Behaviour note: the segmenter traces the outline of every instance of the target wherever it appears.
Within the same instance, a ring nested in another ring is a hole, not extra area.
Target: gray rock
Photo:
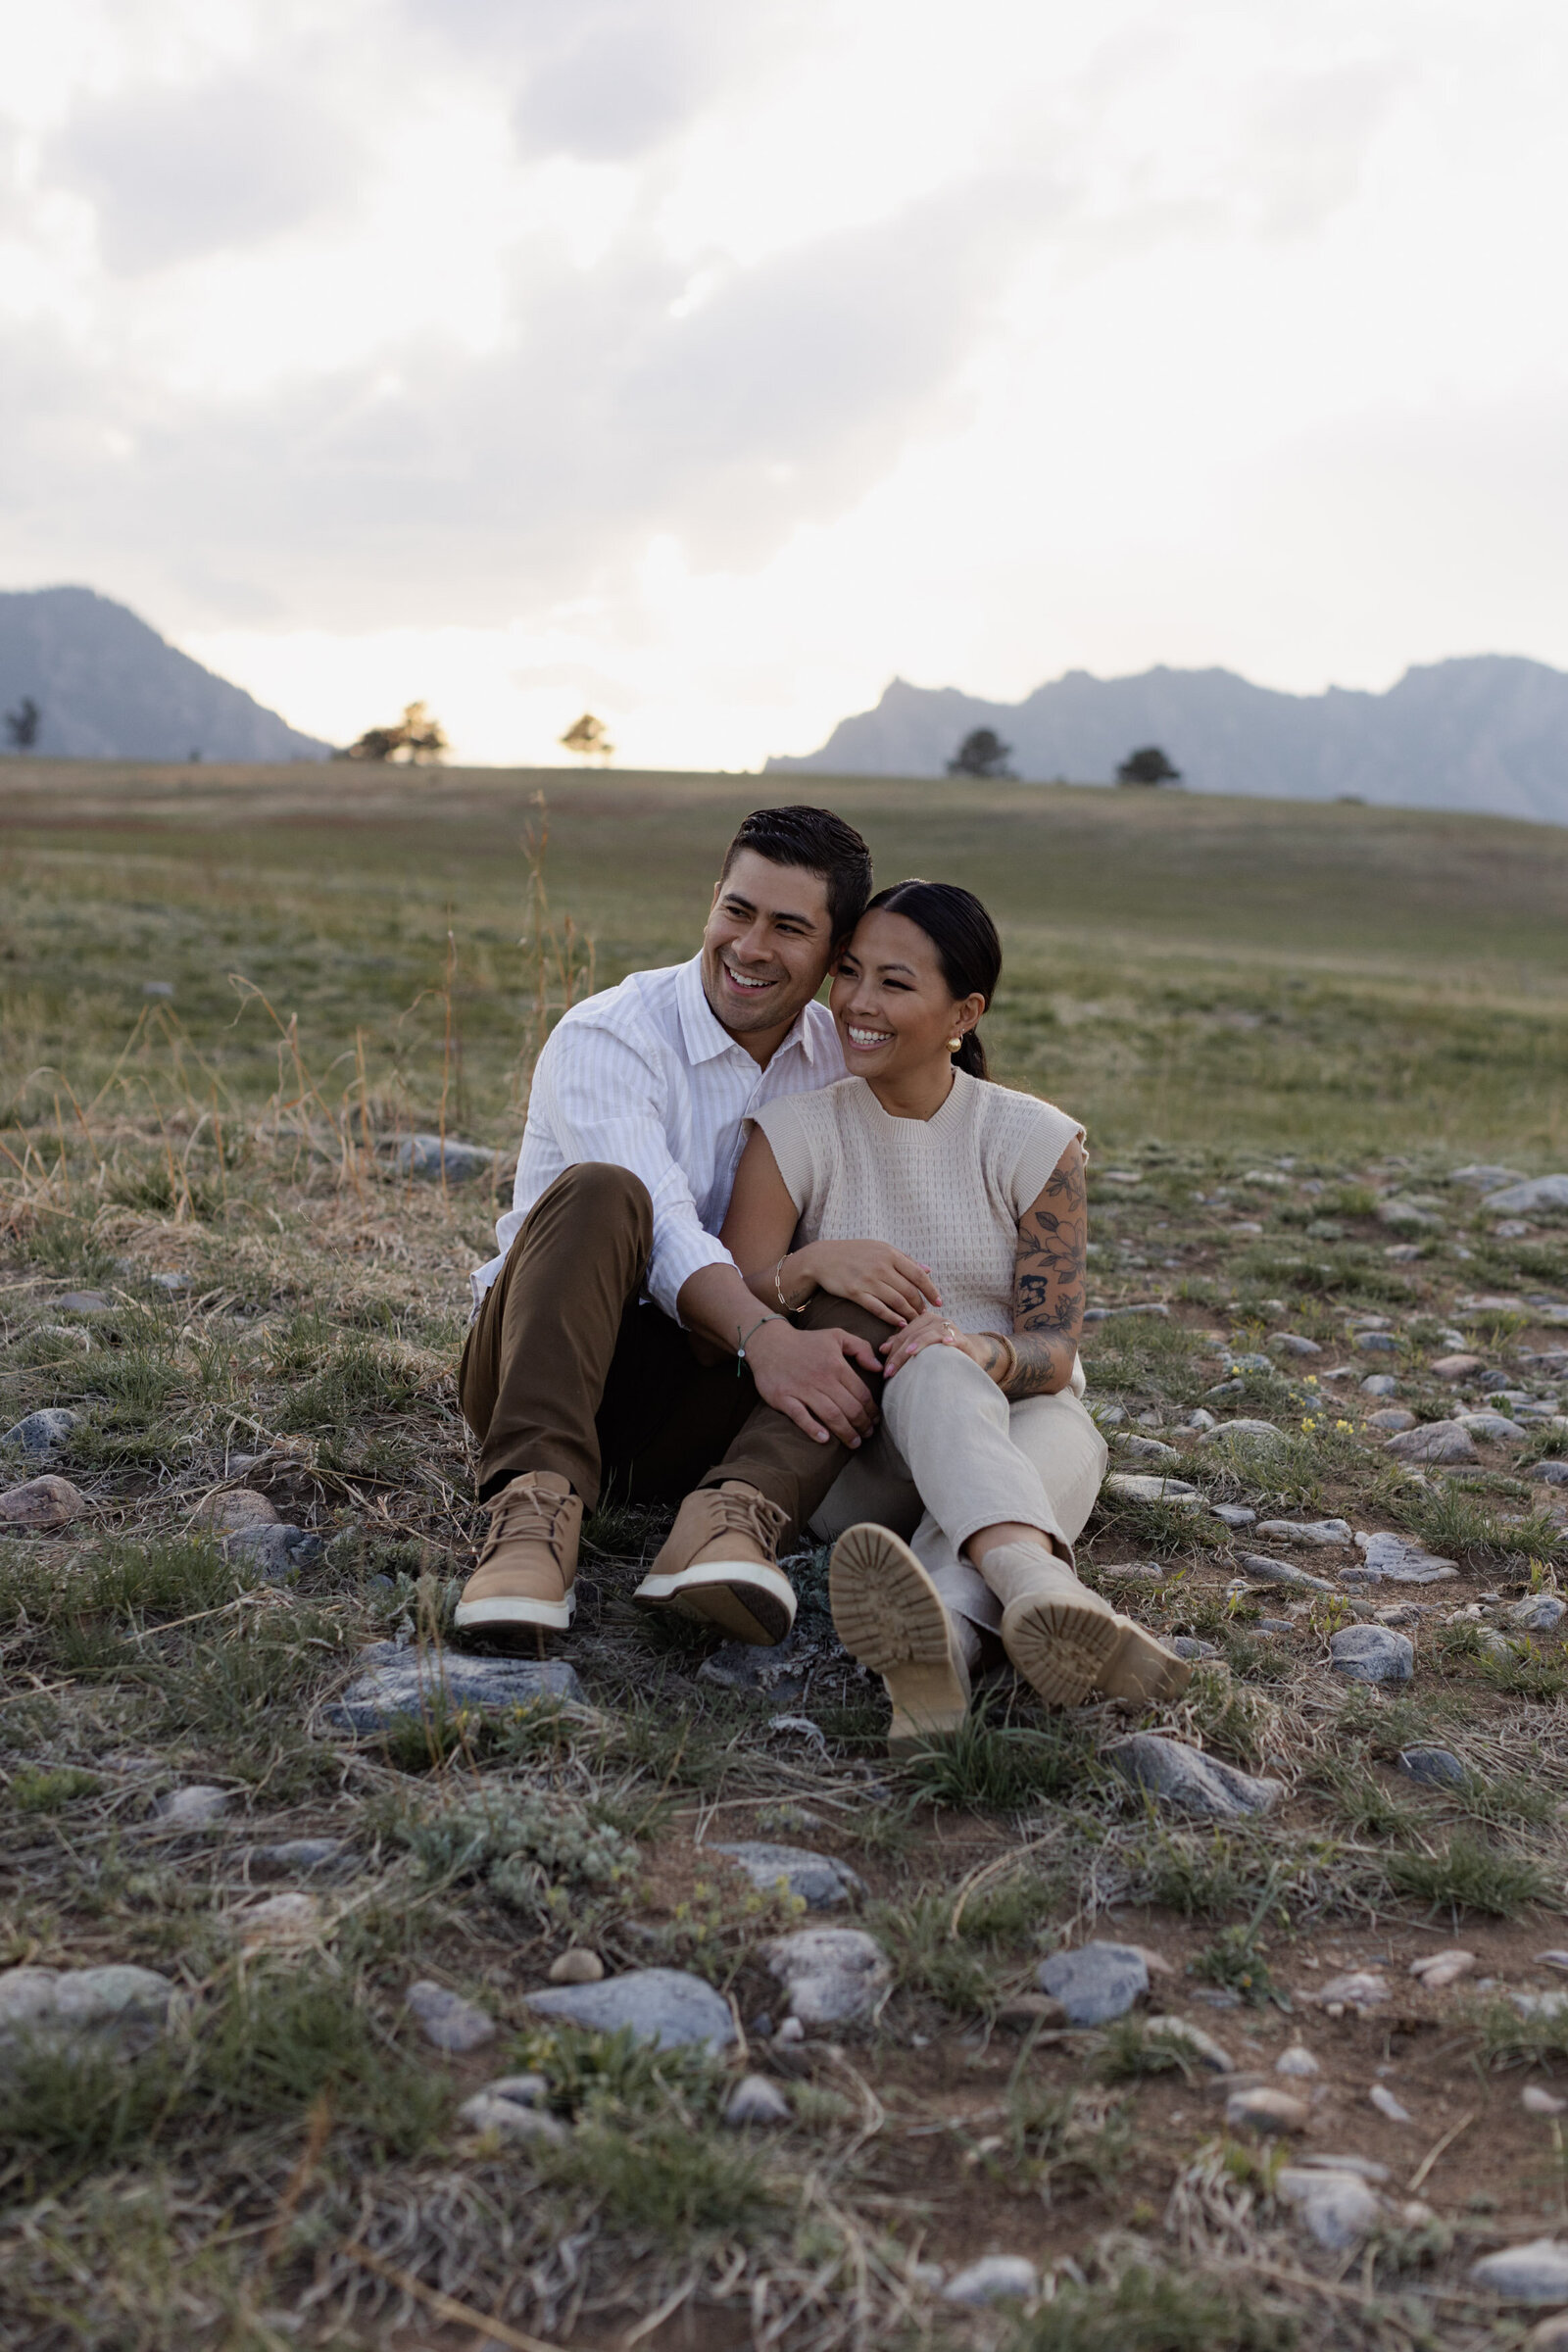
[[[1226,2122],[1233,2127],[1243,2127],[1272,2134],[1304,2131],[1310,2119],[1306,2103],[1293,2093],[1267,2084],[1253,2084],[1237,2089],[1227,2099],[1225,2111]]]
[[[19,2029],[28,2029],[52,2016],[55,2009],[60,1971],[41,1967],[18,1966],[0,1973],[0,2038]]]
[[[1144,2026],[1145,2042],[1166,2042],[1183,2055],[1190,2057],[1217,2074],[1228,2074],[1234,2071],[1234,2060],[1221,2044],[1197,2024],[1175,2015],[1163,2014],[1146,2019]]]
[[[803,1930],[765,1944],[761,1955],[774,1978],[787,1986],[789,2013],[807,2027],[855,2021],[873,2012],[891,1980],[891,1968],[883,1949],[872,1936],[858,1931],[839,1929]]]
[[[1455,1423],[1483,1442],[1492,1442],[1499,1439],[1522,1438],[1528,1435],[1527,1429],[1508,1415],[1497,1411],[1479,1410],[1454,1413],[1452,1417]]]
[[[495,2021],[481,2008],[445,1987],[428,1981],[416,1981],[406,1993],[406,2004],[417,2019],[427,2039],[441,2050],[460,2054],[481,2046],[493,2039],[497,2031]]]
[[[1412,1679],[1414,1652],[1410,1639],[1383,1625],[1360,1624],[1347,1627],[1332,1636],[1329,1646],[1333,1670],[1349,1679],[1363,1683],[1399,1683]]]
[[[1550,1460],[1537,1463],[1528,1475],[1535,1481],[1554,1486],[1568,1487],[1568,1460]]]
[[[664,2048],[699,2044],[715,2053],[735,2040],[735,2028],[729,2005],[705,1980],[683,1970],[659,1967],[626,1972],[599,1983],[554,1986],[525,1996],[528,2008],[546,2018],[561,2019],[606,2034],[629,2030],[637,2041]]]
[[[240,1487],[212,1493],[200,1502],[190,1518],[192,1527],[212,1532],[223,1538],[280,1524],[280,1514],[270,1498],[250,1489]]]
[[[1397,1759],[1397,1768],[1404,1775],[1420,1785],[1440,1788],[1463,1787],[1469,1777],[1462,1761],[1450,1751],[1438,1746],[1416,1745],[1401,1751]]]
[[[1254,1418],[1240,1418],[1220,1424],[1200,1442],[1222,1451],[1253,1452],[1272,1449],[1286,1443],[1285,1435],[1273,1424]]]
[[[1360,1330],[1353,1335],[1353,1345],[1361,1352],[1391,1354],[1398,1352],[1399,1343],[1394,1334],[1384,1331]]]
[[[1290,1333],[1280,1333],[1273,1336],[1269,1343],[1271,1348],[1294,1356],[1302,1358],[1320,1356],[1324,1351],[1320,1344],[1300,1335]]]
[[[724,2123],[736,2128],[753,2125],[769,2127],[788,2124],[791,2119],[790,2104],[781,2089],[767,2078],[755,2073],[744,2076],[732,2092],[724,2108]]]
[[[419,1719],[433,1711],[468,1709],[499,1713],[547,1701],[585,1705],[585,1693],[572,1666],[560,1658],[538,1661],[474,1655],[451,1649],[422,1653],[383,1642],[361,1652],[362,1671],[325,1713],[328,1723],[358,1735],[373,1734],[404,1718]]]
[[[563,2122],[546,2112],[514,2101],[484,2088],[464,2101],[458,2109],[459,2119],[472,2130],[515,2143],[541,2141],[554,2145],[564,2144],[570,2135]]]
[[[55,1311],[81,1316],[93,1316],[111,1313],[113,1309],[110,1301],[100,1291],[71,1291],[60,1296],[53,1303]]]
[[[55,1407],[36,1410],[26,1415],[0,1436],[0,1446],[16,1449],[33,1459],[46,1459],[61,1448],[78,1424],[79,1416],[67,1408]]]
[[[1027,2301],[1038,2293],[1039,2276],[1034,2263],[1020,2256],[992,2255],[958,2272],[943,2288],[943,2299],[951,2304],[979,2308],[1009,2300]]]
[[[1284,1793],[1281,1782],[1250,1776],[1179,1741],[1152,1734],[1136,1734],[1107,1749],[1105,1760],[1133,1784],[1177,1810],[1205,1818],[1232,1818],[1268,1812]]]
[[[531,2107],[543,2105],[548,2101],[550,2086],[547,2077],[533,2072],[526,2072],[496,2079],[483,2087],[490,2095],[506,2099],[517,2105]]]
[[[1256,1621],[1256,1631],[1273,1636],[1292,1636],[1298,1630],[1293,1619],[1261,1618]]]
[[[1190,1484],[1175,1478],[1134,1473],[1113,1473],[1104,1480],[1104,1491],[1121,1499],[1139,1502],[1168,1502],[1184,1507],[1205,1508],[1205,1498]]]
[[[1548,1633],[1554,1631],[1565,1614],[1565,1603],[1554,1593],[1543,1592],[1526,1595],[1507,1610],[1507,1622],[1516,1629],[1533,1633]]]
[[[1191,1662],[1199,1662],[1221,1655],[1218,1645],[1191,1636],[1175,1636],[1167,1639],[1165,1644],[1175,1655]]]
[[[1392,1996],[1386,1977],[1376,1970],[1351,1970],[1336,1975],[1315,1988],[1301,1993],[1299,1997],[1327,2010],[1349,2008],[1358,2014],[1387,2003]]]
[[[1416,1426],[1416,1416],[1405,1408],[1393,1407],[1380,1410],[1367,1416],[1367,1426],[1388,1433],[1409,1430]]]
[[[1542,2238],[1500,2250],[1473,2264],[1468,2275],[1474,2283],[1496,2294],[1502,2301],[1529,2305],[1568,2302],[1568,2243],[1549,2238]]]
[[[1568,1207],[1568,1173],[1558,1173],[1513,1184],[1487,1196],[1480,1204],[1485,1214],[1528,1212],[1550,1207]]]
[[[735,1642],[725,1642],[704,1659],[697,1671],[697,1680],[727,1690],[762,1694],[783,1705],[800,1700],[805,1693],[811,1671],[821,1660],[820,1648],[805,1637],[797,1625],[782,1642],[769,1647]]]
[[[1352,1532],[1348,1522],[1335,1518],[1303,1523],[1276,1520],[1259,1523],[1256,1531],[1259,1536],[1267,1539],[1307,1544],[1318,1547],[1339,1547],[1351,1544]]]
[[[67,2027],[93,2027],[124,2020],[159,2021],[166,2016],[175,1989],[171,1981],[157,1972],[132,1964],[113,1964],[64,1972],[58,1981],[54,2014]]]
[[[1399,1384],[1392,1375],[1376,1374],[1363,1379],[1359,1385],[1362,1393],[1380,1398],[1397,1394]]]
[[[1249,1551],[1238,1554],[1241,1566],[1252,1577],[1271,1584],[1301,1588],[1322,1593],[1331,1593],[1335,1587],[1327,1580],[1311,1575],[1291,1563]]]
[[[1405,1585],[1422,1585],[1449,1579],[1457,1573],[1456,1563],[1443,1556],[1430,1554],[1418,1541],[1393,1533],[1357,1533],[1354,1538],[1355,1547],[1362,1553],[1365,1568],[1372,1581],[1385,1581]]]
[[[217,1821],[229,1805],[229,1792],[213,1786],[191,1785],[174,1789],[164,1797],[157,1806],[157,1818],[167,1826],[182,1829],[203,1828]]]
[[[1163,1442],[1150,1437],[1130,1434],[1118,1437],[1114,1442],[1117,1457],[1140,1462],[1178,1464],[1183,1458],[1178,1449]]]
[[[1229,1503],[1217,1503],[1210,1506],[1211,1514],[1234,1531],[1239,1532],[1255,1524],[1257,1517],[1256,1511],[1245,1505]]]
[[[1449,1180],[1452,1184],[1463,1185],[1483,1193],[1492,1193],[1504,1186],[1527,1181],[1521,1173],[1506,1167],[1486,1163],[1475,1163],[1452,1171]]]
[[[1257,1350],[1227,1356],[1225,1367],[1227,1374],[1250,1371],[1272,1373],[1276,1368],[1270,1356]]]
[[[1320,2075],[1321,2069],[1318,2061],[1309,2049],[1298,2041],[1288,2046],[1275,2061],[1274,2073],[1289,2079],[1312,2079]]]
[[[788,1893],[804,1902],[809,1909],[835,1908],[865,1892],[864,1883],[849,1865],[810,1850],[760,1841],[745,1841],[740,1843],[715,1845],[708,1850],[725,1855],[744,1871],[760,1892],[773,1892],[782,1882]]]
[[[417,1134],[397,1140],[392,1161],[400,1174],[429,1181],[441,1181],[443,1174],[448,1185],[462,1185],[490,1174],[502,1154],[479,1146],[430,1134]]]
[[[318,1534],[290,1524],[262,1525],[242,1529],[222,1541],[223,1553],[231,1560],[256,1569],[271,1579],[279,1579],[319,1560],[324,1546]]]
[[[69,1524],[83,1515],[90,1508],[86,1498],[71,1481],[47,1473],[0,1493],[0,1525],[27,1532],[47,1532]]]
[[[1140,1948],[1096,1940],[1072,1950],[1057,1952],[1041,1963],[1036,1973],[1039,1987],[1059,2001],[1071,2026],[1095,2026],[1124,2015],[1150,1989],[1147,1960]]]
[[[1385,1450],[1398,1460],[1435,1464],[1473,1464],[1479,1459],[1473,1440],[1462,1426],[1451,1420],[1420,1425],[1388,1441]]]
[[[359,1858],[345,1840],[330,1838],[306,1838],[252,1848],[248,1858],[252,1877],[284,1876],[321,1871],[334,1876],[348,1876],[360,1867]]]
[[[1375,2226],[1381,2211],[1381,2198],[1358,2173],[1291,2166],[1282,2168],[1275,2180],[1275,2196],[1298,2212],[1309,2234],[1321,2248],[1344,2253],[1359,2242]]]
[[[1466,1352],[1457,1352],[1434,1359],[1429,1368],[1435,1376],[1450,1382],[1463,1382],[1486,1371],[1485,1358]]]
[[[1201,1433],[1211,1430],[1217,1426],[1217,1421],[1215,1416],[1202,1407],[1197,1407],[1188,1417],[1182,1426],[1189,1431]]]

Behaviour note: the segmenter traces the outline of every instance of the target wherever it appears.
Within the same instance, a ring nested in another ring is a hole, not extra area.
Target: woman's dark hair
[[[808,805],[789,805],[757,810],[746,816],[726,851],[720,878],[726,877],[739,854],[750,849],[776,865],[800,867],[825,882],[834,946],[847,939],[864,910],[872,880],[871,852],[858,832],[831,810]]]
[[[988,1009],[1000,979],[1004,955],[998,931],[985,906],[975,895],[962,887],[909,878],[871,898],[864,911],[894,911],[910,920],[926,934],[936,950],[946,983],[955,999],[980,993]],[[987,1055],[977,1026],[966,1033],[954,1059],[956,1066],[981,1080],[988,1076]]]

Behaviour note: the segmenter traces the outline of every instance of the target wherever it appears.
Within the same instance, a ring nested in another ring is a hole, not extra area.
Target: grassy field
[[[566,995],[691,950],[732,822],[765,794],[756,779],[86,768],[14,760],[0,767],[0,1428],[46,1407],[74,1416],[47,1454],[0,1456],[0,1518],[27,1481],[41,1521],[0,1535],[0,1970],[139,1965],[174,1986],[167,2017],[69,2034],[22,2026],[0,1976],[0,2336],[8,2352],[475,2352],[487,2342],[589,2352],[1479,2352],[1526,2333],[1468,2274],[1479,2255],[1563,2227],[1562,2126],[1520,2091],[1568,2091],[1568,2020],[1511,1997],[1560,1983],[1537,1955],[1568,1938],[1568,1664],[1553,1618],[1568,1566],[1568,1491],[1538,1474],[1568,1447],[1568,1214],[1490,1217],[1456,1170],[1476,1158],[1540,1173],[1568,1165],[1568,834],[1467,817],[1044,788],[810,781],[867,832],[883,881],[916,870],[970,882],[1000,915],[1009,965],[991,1030],[1000,1075],[1070,1104],[1092,1131],[1094,1299],[1084,1356],[1117,1474],[1170,1471],[1194,1502],[1106,1487],[1081,1548],[1084,1574],[1199,1661],[1188,1694],[1166,1711],[1044,1713],[999,1669],[963,1740],[890,1766],[882,1697],[833,1641],[821,1555],[794,1559],[802,1627],[784,1681],[735,1685],[697,1641],[647,1626],[627,1597],[664,1523],[610,1510],[590,1524],[570,1655],[582,1697],[510,1713],[438,1704],[382,1737],[350,1738],[327,1711],[374,1640],[439,1656],[481,1528],[453,1384],[470,1264],[488,1250],[493,1189],[403,1181],[386,1147],[415,1128],[514,1145],[535,1046]],[[891,1980],[874,2019],[790,2041],[762,1946],[802,1919],[712,1851],[751,1836],[848,1862]],[[711,2058],[545,2028],[524,2000],[567,1948],[698,1974],[731,2000],[744,2044]],[[1156,1732],[1280,1788],[1272,1811],[1208,1823],[1143,1799],[1107,1761],[1129,1728]],[[1153,1954],[1150,2007],[1070,2033],[1037,1989],[1044,1958],[1097,1935]],[[1376,2216],[1337,2251],[1304,2229],[1282,2146],[1383,2167]],[[1432,1421],[1500,1396],[1504,1410],[1451,1471],[1391,1457],[1377,1410]],[[1300,1532],[1321,1519],[1422,1542],[1453,1571],[1419,1587],[1367,1583],[1352,1544]],[[1334,1636],[1381,1619],[1414,1645],[1408,1682],[1370,1688],[1333,1670]],[[553,2132],[504,2139],[460,2112],[488,2081],[536,2072]],[[479,2003],[497,2031],[467,2054],[432,2049],[406,2001],[420,1980]],[[942,2283],[988,2252],[1033,2262],[1036,2290],[989,2311],[944,2301]],[[1249,2082],[1302,2094],[1307,2111],[1279,2138],[1226,2115]],[[223,1539],[246,1510],[303,1531],[285,1573]],[[740,2073],[765,2073],[790,2111],[770,2132],[723,2121]],[[1217,2036],[1230,2073],[1161,2039],[1159,2011]],[[1474,1965],[1444,1990],[1418,1984],[1409,1963],[1459,1944]],[[1421,1742],[1453,1751],[1458,1777],[1434,1788],[1397,1766]],[[1316,1996],[1347,1968],[1382,1979],[1363,2008]],[[1270,1423],[1273,1440],[1204,1433],[1203,1419]],[[166,1808],[191,1788],[218,1799],[205,1822]],[[1298,2041],[1318,2073],[1275,2076]]]

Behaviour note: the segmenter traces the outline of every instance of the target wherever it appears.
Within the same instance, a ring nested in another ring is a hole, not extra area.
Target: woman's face
[[[934,944],[918,925],[901,913],[880,909],[864,914],[836,967],[829,1002],[851,1074],[871,1077],[902,1077],[930,1062],[951,1059],[949,1041],[976,1024],[984,1009],[984,999],[977,994],[956,1001],[945,979]]]

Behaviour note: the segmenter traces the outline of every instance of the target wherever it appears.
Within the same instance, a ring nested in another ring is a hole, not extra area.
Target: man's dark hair
[[[825,881],[833,943],[847,939],[865,907],[873,882],[870,851],[858,832],[831,810],[807,805],[792,805],[754,810],[743,821],[726,851],[720,878],[726,877],[739,854],[750,849],[776,865],[802,868]]]

